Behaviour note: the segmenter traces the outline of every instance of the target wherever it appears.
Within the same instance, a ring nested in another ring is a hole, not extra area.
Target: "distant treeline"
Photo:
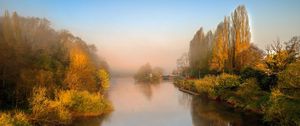
[[[134,77],[137,82],[148,83],[155,83],[160,82],[160,81],[162,77],[163,72],[162,68],[158,67],[154,67],[153,69],[149,63],[144,64],[146,65],[141,66],[134,76]]]

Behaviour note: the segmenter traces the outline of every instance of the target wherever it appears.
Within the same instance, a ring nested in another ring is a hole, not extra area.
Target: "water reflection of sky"
[[[245,115],[244,113],[238,112],[228,106],[228,105],[213,101],[197,97],[193,97],[190,95],[181,92],[173,86],[172,82],[162,82],[159,84],[136,84],[132,78],[116,78],[111,80],[111,86],[108,97],[112,102],[115,110],[109,115],[104,118],[81,119],[80,121],[76,121],[74,125],[85,126],[161,126],[222,126],[259,125],[258,121],[259,117],[254,117],[257,115]]]
[[[160,125],[165,126],[172,125],[172,126],[192,125],[192,121],[190,117],[190,111],[180,104],[179,104],[176,91],[177,91],[170,82],[163,82],[160,84],[142,84],[134,83],[134,80],[130,78],[122,78],[113,81],[112,86],[109,97],[113,103],[115,110],[111,115],[108,120],[103,122],[103,126],[125,126],[123,125],[132,126],[144,126],[142,125],[156,126]]]

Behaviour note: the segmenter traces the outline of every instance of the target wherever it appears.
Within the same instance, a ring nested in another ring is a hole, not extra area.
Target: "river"
[[[80,126],[248,126],[261,125],[261,117],[258,115],[240,112],[223,103],[189,95],[180,91],[173,85],[171,81],[164,81],[158,84],[136,84],[133,78],[113,78],[111,81],[111,87],[108,93],[108,97],[113,104],[114,110],[112,113],[103,117],[91,118],[82,118],[74,121],[73,125]]]

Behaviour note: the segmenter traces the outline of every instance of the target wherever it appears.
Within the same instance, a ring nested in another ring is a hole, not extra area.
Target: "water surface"
[[[161,82],[160,84],[139,84],[134,82],[133,78],[113,78],[111,81],[111,88],[108,93],[109,98],[113,104],[115,110],[111,114],[104,117],[90,118],[83,118],[75,121],[73,125],[84,126],[218,126],[243,125],[250,126],[259,125],[260,120],[260,116],[252,114],[248,114],[236,111],[227,105],[222,103],[192,96],[182,92],[173,86],[172,82],[168,81]]]

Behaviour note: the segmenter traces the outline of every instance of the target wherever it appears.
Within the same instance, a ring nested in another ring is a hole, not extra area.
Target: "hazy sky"
[[[197,0],[183,0],[179,1],[171,0],[133,0],[129,1],[123,0],[87,0],[68,0],[64,1],[60,0],[0,0],[1,14],[4,10],[17,11],[20,15],[27,16],[45,17],[50,20],[54,29],[67,29],[87,42],[96,45],[98,49],[98,53],[106,59],[113,71],[134,71],[142,64],[149,62],[154,66],[158,66],[162,67],[167,71],[171,71],[176,65],[176,59],[184,52],[188,51],[189,42],[200,27],[203,26],[206,31],[211,29],[214,30],[219,22],[223,20],[224,16],[230,15],[233,10],[240,4],[246,5],[251,21],[252,41],[260,47],[264,49],[266,45],[279,38],[282,40],[287,40],[296,35],[300,35],[300,0],[258,0],[248,1],[226,0],[205,1]]]

